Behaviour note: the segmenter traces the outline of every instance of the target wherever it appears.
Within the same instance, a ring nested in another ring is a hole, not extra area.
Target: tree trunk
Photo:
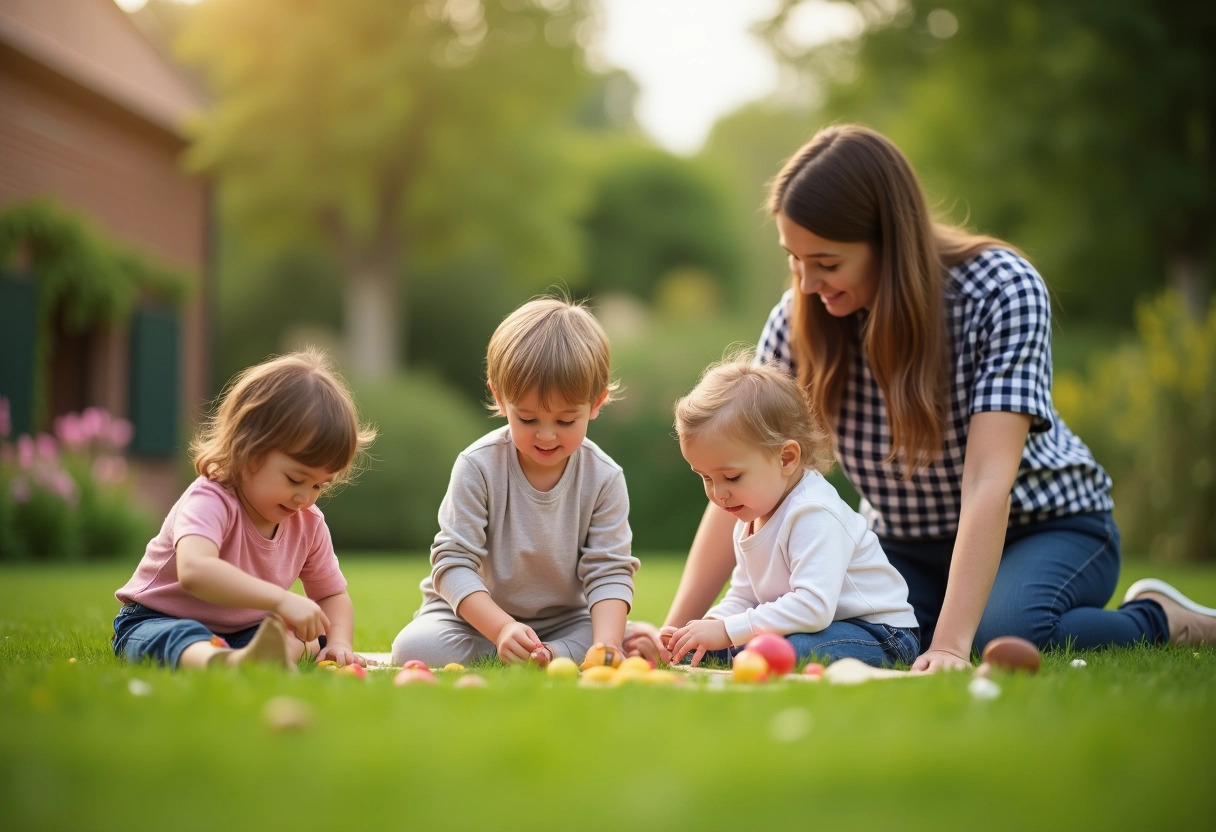
[[[1211,288],[1209,284],[1209,274],[1210,262],[1205,252],[1180,250],[1176,249],[1167,262],[1167,281],[1170,286],[1181,294],[1189,311],[1198,318],[1206,314]]]
[[[344,292],[344,323],[343,334],[346,356],[350,373],[360,378],[376,380],[390,376],[397,368],[404,336],[404,323],[401,315],[399,282],[396,273],[399,265],[395,257],[381,253],[356,258],[354,263],[346,269]]]

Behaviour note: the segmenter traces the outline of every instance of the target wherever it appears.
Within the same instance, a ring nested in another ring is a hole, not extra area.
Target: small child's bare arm
[[[348,593],[344,591],[322,599],[317,603],[327,616],[330,624],[326,632],[326,646],[317,653],[316,661],[333,660],[341,666],[353,663],[366,666],[370,663],[367,659],[353,651],[353,604]]]
[[[196,535],[185,535],[176,544],[176,565],[179,582],[185,591],[203,600],[220,606],[259,609],[278,613],[296,633],[297,637],[306,642],[315,639],[327,630],[330,621],[316,602],[249,574],[219,557],[218,547],[209,539]]]
[[[545,647],[532,628],[516,620],[499,607],[485,590],[468,594],[459,604],[457,614],[495,644],[501,661],[507,664],[530,660],[533,653]]]

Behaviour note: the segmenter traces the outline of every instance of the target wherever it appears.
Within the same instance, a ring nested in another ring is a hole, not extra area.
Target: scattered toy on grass
[[[589,649],[583,662],[579,667],[583,671],[595,666],[607,666],[615,668],[622,663],[623,657],[619,649],[600,643],[596,643]]]
[[[790,642],[783,636],[773,633],[763,633],[751,639],[746,646],[746,650],[763,656],[768,665],[769,672],[776,676],[784,676],[793,670],[797,660],[796,650]]]
[[[983,650],[982,661],[997,669],[1008,671],[1025,671],[1036,674],[1041,666],[1041,654],[1035,645],[1027,640],[1016,636],[1004,636],[991,640]]]
[[[550,676],[561,678],[577,678],[579,675],[579,667],[572,659],[560,656],[554,658],[548,665],[545,672]]]
[[[986,677],[976,677],[971,680],[968,685],[968,690],[973,698],[983,700],[989,700],[997,698],[1001,693],[1001,689],[997,683]]]
[[[339,672],[345,675],[350,675],[360,679],[365,679],[367,675],[366,668],[353,661],[339,668]]]
[[[417,683],[430,684],[437,684],[438,681],[434,674],[428,669],[412,668],[404,668],[395,675],[394,684],[398,686],[404,686]]]
[[[306,703],[298,699],[287,696],[276,696],[268,700],[262,711],[263,720],[272,728],[279,731],[294,731],[303,730],[311,727],[313,716],[312,708]]]
[[[757,652],[753,652],[749,649],[744,649],[733,657],[731,674],[734,681],[746,683],[763,682],[769,678],[770,667],[764,656]]]

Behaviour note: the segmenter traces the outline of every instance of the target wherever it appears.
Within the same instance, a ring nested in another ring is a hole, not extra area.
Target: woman
[[[1002,241],[933,222],[919,181],[904,156],[886,137],[859,126],[832,126],[821,131],[787,162],[772,186],[768,207],[789,257],[793,285],[773,310],[762,332],[757,359],[787,366],[831,429],[838,461],[863,498],[860,509],[908,586],[925,648],[911,668],[919,672],[969,667],[972,654],[997,635],[1019,635],[1044,648],[1069,644],[1078,649],[1147,642],[1216,642],[1216,611],[1199,605],[1161,581],[1138,581],[1118,610],[1103,610],[1117,583],[1121,556],[1108,475],[1054,411],[1051,400],[1050,297],[1041,277],[1016,249]],[[678,626],[702,616],[721,588],[731,568],[730,515],[710,504],[701,522],[665,625]],[[634,650],[651,655],[663,652],[646,627],[629,640]]]

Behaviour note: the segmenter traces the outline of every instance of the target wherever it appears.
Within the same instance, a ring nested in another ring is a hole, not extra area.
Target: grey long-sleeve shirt
[[[631,532],[628,522],[629,500],[621,467],[588,439],[569,460],[558,484],[548,492],[537,491],[527,480],[506,426],[475,441],[458,456],[439,513],[440,530],[431,546],[432,573],[422,581],[423,609],[441,604],[455,611],[463,599],[475,591],[488,591],[494,602],[512,617],[534,624],[560,620],[608,598],[633,603],[633,575],[640,563],[631,554]]]

